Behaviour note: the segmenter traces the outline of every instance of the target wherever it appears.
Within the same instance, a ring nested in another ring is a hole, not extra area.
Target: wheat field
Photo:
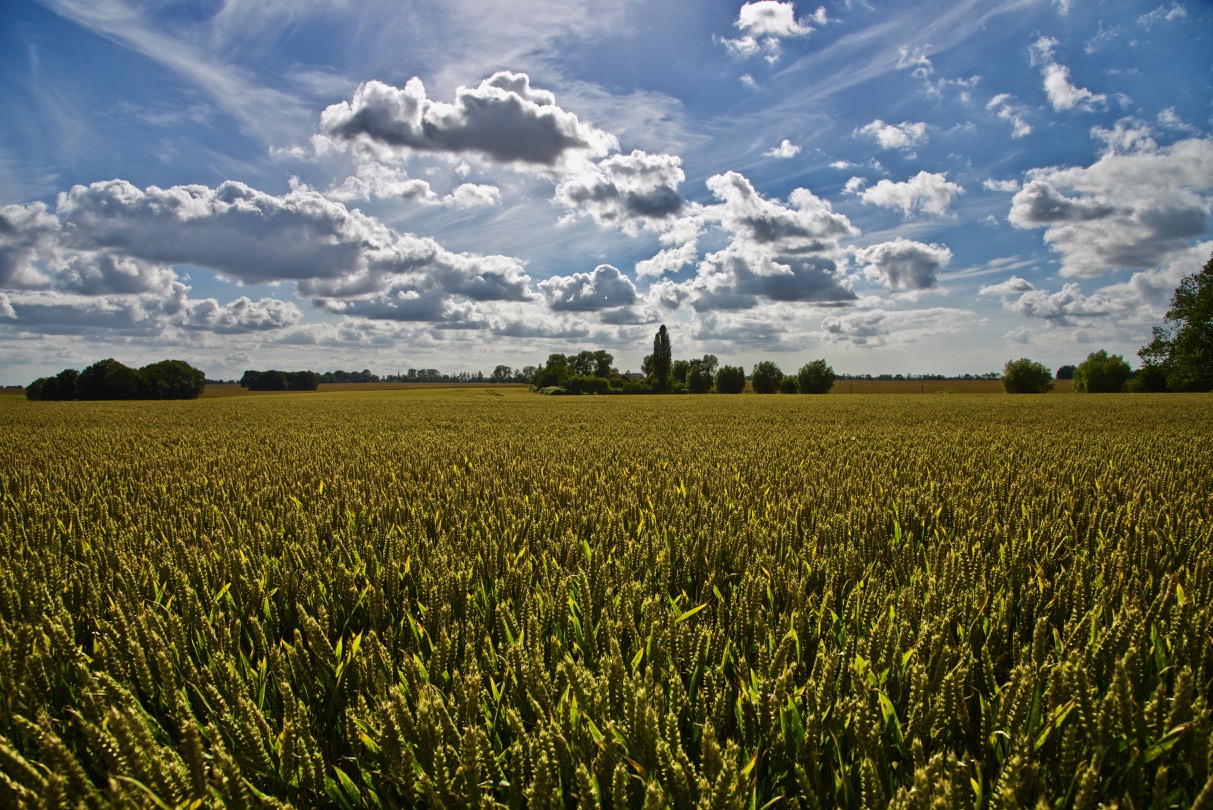
[[[206,398],[182,402],[0,402],[0,805],[23,807],[967,807],[1184,807],[1213,805],[1210,699],[1213,689],[1213,400],[1203,396],[538,397],[519,389],[454,388]]]

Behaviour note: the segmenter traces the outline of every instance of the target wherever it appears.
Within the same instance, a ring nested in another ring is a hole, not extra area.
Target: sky
[[[1209,0],[824,0],[608,0],[0,0],[0,384],[15,384],[111,356],[131,366],[183,358],[216,379],[237,379],[245,369],[492,371],[496,365],[539,365],[550,353],[608,349],[621,370],[638,370],[660,324],[668,326],[675,359],[715,354],[724,365],[774,360],[788,373],[822,357],[839,373],[980,374],[1025,356],[1055,368],[1103,348],[1131,361],[1166,313],[1174,287],[1213,256],[1213,9]]]

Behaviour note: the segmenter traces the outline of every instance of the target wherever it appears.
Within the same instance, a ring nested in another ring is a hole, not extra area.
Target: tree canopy
[[[112,358],[107,358],[91,365],[82,372],[72,369],[65,369],[53,377],[39,378],[26,387],[26,398],[32,400],[75,400],[190,399],[197,398],[205,389],[205,374],[182,360],[165,360],[149,364],[136,370]]]
[[[1213,255],[1200,271],[1186,276],[1174,292],[1170,308],[1165,316],[1165,325],[1153,328],[1153,341],[1138,351],[1146,367],[1159,366],[1165,379],[1167,388],[1173,391],[1213,391]]]
[[[753,367],[751,375],[751,386],[756,393],[768,394],[776,392],[784,377],[782,370],[772,361],[761,361]]]
[[[1053,388],[1053,382],[1052,375],[1049,369],[1041,363],[1025,358],[1014,360],[1008,360],[1004,367],[1002,378],[1004,392],[1013,394],[1036,393],[1045,393]]]
[[[1075,370],[1073,378],[1073,390],[1077,393],[1114,393],[1123,392],[1131,374],[1131,368],[1121,355],[1109,355],[1104,349],[1090,354]]]
[[[828,392],[834,384],[835,376],[833,369],[824,359],[817,359],[801,367],[796,376],[797,386],[800,393],[809,394],[823,394]]]
[[[741,366],[730,366],[726,365],[720,367],[716,374],[715,381],[715,388],[718,393],[729,394],[740,394],[745,390],[746,378],[744,370]]]

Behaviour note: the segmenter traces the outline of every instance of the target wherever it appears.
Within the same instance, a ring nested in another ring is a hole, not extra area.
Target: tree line
[[[1185,277],[1174,292],[1162,326],[1153,327],[1153,340],[1137,352],[1143,364],[1135,373],[1123,356],[1101,350],[1091,353],[1079,366],[1066,365],[1057,369],[1056,380],[1073,379],[1073,391],[1080,393],[1115,393],[1124,391],[1145,393],[1176,392],[1207,392],[1213,390],[1213,255],[1201,270]],[[1044,365],[1026,358],[1006,362],[1003,373],[1003,387],[1009,393],[1043,393],[1052,389],[1054,377]]]
[[[205,373],[182,360],[162,360],[137,369],[129,367],[111,357],[97,362],[81,371],[68,368],[53,376],[40,378],[29,384],[25,389],[26,399],[49,401],[84,400],[195,399],[205,390]]]
[[[644,357],[639,378],[620,373],[614,365],[614,355],[604,350],[584,350],[574,355],[559,353],[551,354],[546,362],[536,368],[530,379],[532,389],[545,394],[605,394],[686,393],[699,394],[712,392],[734,394],[744,391],[747,381],[745,370],[739,366],[720,365],[717,357],[709,353],[700,358],[673,360],[668,328],[663,323],[654,337],[652,353]],[[804,365],[796,375],[787,375],[772,361],[761,361],[754,366],[750,376],[751,386],[756,393],[827,393],[834,383],[835,373],[823,358]]]

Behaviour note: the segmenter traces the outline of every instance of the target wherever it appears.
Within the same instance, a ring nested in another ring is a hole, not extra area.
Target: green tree
[[[77,382],[77,397],[86,400],[127,400],[139,398],[141,385],[138,372],[112,358],[107,358],[87,367],[80,375]]]
[[[1056,380],[1073,380],[1076,367],[1073,365],[1067,364],[1059,367],[1056,372],[1055,377]]]
[[[786,394],[793,394],[798,393],[799,390],[796,376],[787,375],[779,383],[779,393]]]
[[[1132,376],[1126,386],[1126,390],[1136,393],[1153,393],[1164,392],[1168,390],[1165,371],[1161,365],[1153,363],[1146,363]]]
[[[1170,308],[1165,316],[1165,326],[1153,328],[1153,341],[1139,350],[1139,355],[1146,365],[1159,365],[1162,369],[1169,389],[1173,391],[1213,391],[1213,255],[1209,260],[1199,272],[1186,276],[1174,292]]]
[[[751,386],[756,393],[767,394],[776,392],[784,376],[778,365],[771,361],[761,361],[754,366],[751,375]]]
[[[1131,375],[1131,368],[1121,355],[1109,355],[1104,349],[1090,354],[1075,370],[1073,381],[1073,390],[1078,393],[1122,393]]]
[[[652,383],[655,391],[662,392],[669,390],[669,379],[672,367],[672,353],[670,341],[666,326],[662,324],[654,337],[651,370]]]
[[[552,353],[546,363],[538,367],[530,379],[532,387],[539,389],[555,386],[563,386],[574,374],[569,364],[566,355],[559,353]]]
[[[164,360],[141,367],[138,372],[141,385],[141,396],[150,399],[194,399],[201,395],[205,389],[205,373],[182,360]]]
[[[1005,392],[1014,394],[1035,393],[1045,393],[1053,388],[1052,374],[1049,369],[1042,364],[1026,358],[1021,358],[1017,360],[1010,360],[1005,364],[1002,376],[1003,387]]]
[[[489,378],[491,382],[498,383],[509,382],[513,376],[513,371],[510,366],[498,364],[495,368]]]
[[[817,359],[801,367],[796,376],[799,393],[810,394],[823,394],[828,392],[834,384],[835,376],[833,369],[828,365],[824,359]]]
[[[44,388],[48,378],[38,378],[25,387],[25,395],[28,400],[35,401],[43,399]]]
[[[726,365],[720,367],[715,376],[715,388],[718,393],[727,394],[738,394],[744,391],[746,379],[743,367]]]

